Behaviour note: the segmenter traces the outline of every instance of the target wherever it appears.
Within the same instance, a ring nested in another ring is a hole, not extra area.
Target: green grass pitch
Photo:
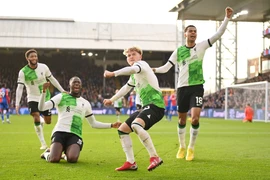
[[[40,144],[34,130],[32,117],[29,115],[18,116],[14,115],[10,117],[12,124],[0,124],[0,179],[8,179],[29,180],[33,179],[52,180],[58,179],[99,180],[123,180],[127,179],[132,180],[168,180],[179,179],[214,180],[231,179],[241,180],[270,179],[270,123],[259,122],[249,123],[243,123],[240,121],[235,121],[219,119],[201,119],[199,136],[198,136],[195,148],[195,159],[191,163],[183,159],[176,159],[176,153],[178,149],[177,124],[177,118],[173,116],[173,120],[169,122],[164,119],[157,124],[149,131],[158,153],[164,162],[161,166],[150,172],[146,171],[149,164],[149,156],[146,150],[140,142],[137,136],[132,132],[132,136],[135,158],[138,165],[138,170],[134,171],[116,172],[115,168],[121,166],[125,160],[125,156],[122,150],[116,129],[92,129],[85,119],[83,130],[84,146],[77,164],[70,164],[63,160],[57,164],[51,164],[40,158],[41,150],[39,150]],[[51,125],[44,125],[44,132],[47,143],[49,144],[51,132],[58,117],[53,115]],[[117,119],[115,115],[96,115],[96,119],[103,122],[113,122]],[[189,133],[186,134],[186,145],[189,140]],[[187,132],[189,132],[190,122],[187,122]],[[122,115],[121,120],[123,121],[127,116]]]

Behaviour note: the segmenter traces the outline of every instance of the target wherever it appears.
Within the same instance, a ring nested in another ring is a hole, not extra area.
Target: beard
[[[37,65],[37,60],[34,64],[32,61],[29,61],[30,65],[34,66]]]
[[[72,91],[71,94],[72,96],[76,97],[80,97],[81,95],[81,91],[76,92]]]

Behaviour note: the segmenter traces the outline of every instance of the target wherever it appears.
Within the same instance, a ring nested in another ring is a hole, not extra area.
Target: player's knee
[[[137,133],[139,130],[143,129],[142,125],[136,122],[133,122],[131,125],[131,127],[136,134],[137,134]]]
[[[60,158],[56,157],[50,156],[48,160],[48,162],[53,163],[59,163],[60,162]]]
[[[195,125],[199,124],[199,117],[198,116],[194,116],[193,118],[192,116],[191,123]]]
[[[51,124],[51,117],[44,117],[44,120],[46,124]]]
[[[35,122],[40,122],[39,116],[37,115],[32,115],[34,119]]]
[[[72,155],[71,156],[67,156],[67,162],[72,163],[76,163],[78,161],[78,157],[80,156]]]

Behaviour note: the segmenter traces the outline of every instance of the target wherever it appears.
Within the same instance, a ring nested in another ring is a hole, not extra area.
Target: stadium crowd
[[[264,110],[265,108],[265,92],[262,87],[259,91],[251,88],[244,88],[238,87],[240,88],[229,88],[228,91],[228,109],[235,109],[244,110],[245,107],[247,103],[250,103],[251,107],[255,109],[256,110]],[[207,109],[211,108],[216,109],[225,109],[225,89],[216,92],[205,96],[204,97],[204,108]],[[270,72],[260,74],[257,76],[250,79],[248,79],[241,83],[242,84],[246,83],[259,82],[266,81],[270,82]],[[270,103],[270,99],[268,103],[269,104]],[[268,94],[268,98],[269,96],[270,94]]]

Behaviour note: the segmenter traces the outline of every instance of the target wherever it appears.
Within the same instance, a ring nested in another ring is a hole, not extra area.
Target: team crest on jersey
[[[43,72],[41,72],[41,75],[43,75]]]
[[[186,61],[184,59],[182,62],[183,67],[186,63]]]

